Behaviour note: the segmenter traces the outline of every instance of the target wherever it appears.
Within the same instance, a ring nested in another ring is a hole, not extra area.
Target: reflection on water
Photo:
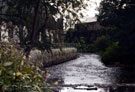
[[[71,84],[75,85],[77,84],[86,85],[105,84],[105,85],[108,84],[114,85],[120,83],[135,83],[135,74],[134,72],[135,68],[129,68],[111,67],[107,67],[103,65],[100,61],[100,57],[98,55],[92,54],[79,54],[79,57],[76,59],[65,63],[48,68],[51,80],[52,79],[58,79],[60,84],[66,84],[70,85]],[[114,91],[110,91],[114,88],[110,89],[105,89],[102,91],[104,89],[93,90],[74,90],[74,88],[70,87],[64,87],[60,92],[116,92]],[[106,90],[111,90],[109,91],[105,91]],[[122,89],[118,89],[120,90]],[[117,91],[119,92],[121,91]]]
[[[74,90],[74,88],[70,88],[66,87],[64,88],[59,92],[102,92],[104,91],[100,89],[96,90]]]

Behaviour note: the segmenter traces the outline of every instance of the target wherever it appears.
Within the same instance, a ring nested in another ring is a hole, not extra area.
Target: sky
[[[83,22],[89,22],[96,21],[96,19],[95,15],[98,14],[97,8],[99,7],[101,0],[89,0],[91,1],[85,0],[88,5],[88,7],[86,9],[82,10],[82,12],[84,15],[83,19],[82,17],[81,20]]]

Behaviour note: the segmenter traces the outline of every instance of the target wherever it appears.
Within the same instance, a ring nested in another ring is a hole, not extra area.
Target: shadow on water
[[[121,83],[134,83],[135,85],[135,67],[127,67],[125,68],[121,68],[121,71],[119,75],[120,75],[118,78],[118,82]]]
[[[67,85],[65,86],[61,86],[61,87],[58,92],[135,92],[135,67],[122,68],[120,67],[107,67],[102,64],[98,55],[92,54],[80,54],[78,58],[65,63],[48,68],[50,77],[49,75],[50,80],[54,80],[56,81],[58,85]]]

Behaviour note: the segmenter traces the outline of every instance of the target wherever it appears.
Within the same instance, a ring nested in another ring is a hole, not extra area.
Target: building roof
[[[79,30],[100,30],[102,27],[99,22],[95,21],[91,22],[77,24],[74,26]]]

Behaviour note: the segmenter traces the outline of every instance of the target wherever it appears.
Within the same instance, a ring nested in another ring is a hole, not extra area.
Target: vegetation
[[[77,43],[77,48],[82,52],[98,53],[101,54],[102,58],[102,61],[106,64],[117,64],[115,63],[131,65],[135,64],[135,58],[134,60],[135,54],[135,42],[134,44],[135,36],[135,1],[133,0],[102,0],[99,9],[99,15],[97,15],[98,21],[104,28],[100,30],[96,33],[96,30],[94,34],[98,34],[95,39],[92,40],[90,39],[92,35],[91,35],[93,30],[89,30],[89,32],[83,23],[81,27],[80,28],[80,29],[75,28],[71,33],[69,30],[69,33],[67,35],[75,39],[69,40],[68,39],[69,43],[71,41]],[[81,34],[80,32],[81,30]],[[76,34],[78,35],[75,35]]]
[[[103,61],[108,64],[113,63],[115,61],[119,59],[120,61],[120,55],[122,54],[119,53],[120,47],[118,46],[119,42],[113,42],[112,46],[111,44],[108,48],[107,47],[104,53],[103,51],[102,60]],[[109,62],[107,61],[110,60]],[[117,61],[117,62],[118,62],[119,61]]]
[[[53,28],[56,26],[52,20],[53,19],[57,17],[57,22],[61,22],[58,20],[62,19],[63,21],[63,19],[67,21],[65,25],[65,27],[69,27],[68,26],[73,24],[77,21],[78,21],[79,16],[83,14],[78,15],[77,12],[82,9],[86,7],[86,5],[83,0],[24,0],[3,0],[1,1],[0,12],[0,21],[4,21],[2,20],[8,21],[12,21],[15,25],[22,26],[26,26],[26,27],[28,30],[28,34],[26,37],[22,35],[22,30],[20,30],[21,38],[21,45],[26,45],[22,47],[26,47],[25,50],[26,52],[30,52],[31,49],[38,46],[43,49],[49,49],[49,48],[51,45],[51,43],[47,41],[46,35],[45,34],[45,30],[48,28]],[[63,29],[63,25],[60,25],[56,27],[58,28],[62,28]],[[42,41],[39,41],[40,33],[42,37]]]
[[[66,37],[66,41],[70,43],[76,43],[76,47],[77,47],[79,52],[85,52],[89,53],[87,52],[94,53],[100,53],[104,52],[107,47],[111,44],[112,44],[112,43],[111,39],[109,35],[106,31],[107,30],[93,30],[95,31],[91,30],[88,30],[82,27],[82,29],[77,29],[79,30],[75,29],[69,29],[69,31],[67,33]],[[92,34],[94,34],[94,38],[93,36]],[[92,38],[94,39],[91,39]]]
[[[120,42],[116,44],[116,43],[111,46],[107,48],[103,56],[103,62],[110,62],[108,61],[116,62],[120,62],[122,64],[130,64],[130,65],[134,63],[135,59],[134,60],[135,52],[135,43],[134,45],[135,34],[134,29],[135,31],[135,1],[133,0],[120,0],[122,1],[116,0],[117,1],[109,0],[104,0],[103,2],[102,0],[99,10],[98,21],[104,26],[108,26],[112,28],[115,34],[110,35],[111,39],[115,39],[111,41],[116,42],[114,41]]]
[[[13,43],[0,42],[0,92],[43,92],[43,88],[45,87],[45,78],[46,74],[45,71],[41,70],[42,65],[40,64],[33,63],[25,59],[23,52],[21,51],[19,47],[12,42]]]
[[[109,38],[109,37],[103,35],[99,37],[93,42],[93,43],[96,50],[96,52],[101,52],[101,53],[105,51],[108,46],[112,44],[112,43]]]
[[[18,36],[20,41],[19,45],[15,43],[17,42],[0,41],[0,92],[42,92],[44,88],[45,86],[46,88],[45,82],[46,72],[41,69],[42,67],[42,62],[38,61],[36,62],[32,62],[26,59],[25,56],[29,55],[30,50],[34,47],[38,47],[43,50],[46,49],[50,48],[50,42],[47,41],[46,35],[45,33],[47,28],[53,28],[56,26],[55,23],[57,24],[57,23],[62,21],[61,25],[57,25],[57,28],[56,30],[60,28],[63,30],[63,19],[67,21],[64,27],[68,27],[68,25],[73,25],[76,21],[80,21],[78,19],[79,17],[77,12],[82,9],[86,7],[83,0],[2,0],[0,3],[0,22],[2,22],[0,26],[0,35],[1,37],[1,31],[6,32],[4,33],[8,32],[9,36],[9,41],[13,41],[10,39],[14,38],[13,35],[14,30],[19,30],[16,35],[17,36]],[[25,25],[27,30],[22,29]],[[20,49],[24,48],[25,53],[26,54]],[[39,41],[40,36],[41,34],[41,41]],[[51,21],[53,20],[57,19],[56,20],[58,21]],[[0,39],[0,40],[4,38],[0,37]],[[51,92],[48,89],[47,92]],[[5,22],[1,21],[6,21],[6,24]],[[27,31],[26,33],[25,35],[25,31]]]

